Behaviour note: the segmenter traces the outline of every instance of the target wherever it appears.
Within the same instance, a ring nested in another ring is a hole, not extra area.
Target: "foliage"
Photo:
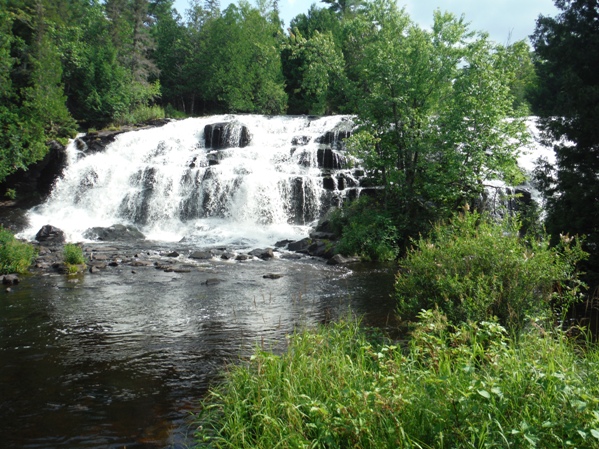
[[[368,197],[363,197],[334,212],[331,217],[332,225],[340,236],[339,240],[336,246],[336,252],[347,255],[358,255],[364,260],[384,261],[393,260],[398,256],[398,232],[390,217]]]
[[[536,67],[539,79],[539,88],[534,99],[535,112],[541,116],[540,123],[547,139],[554,145],[556,160],[555,167],[547,162],[537,173],[546,201],[547,217],[547,228],[556,241],[560,233],[587,235],[585,248],[591,253],[586,269],[589,273],[588,279],[595,287],[599,282],[599,204],[597,200],[599,193],[599,133],[596,125],[599,119],[597,104],[599,95],[599,13],[596,3],[585,0],[559,0],[554,2],[561,12],[555,17],[538,17],[535,34],[531,38],[536,54]]]
[[[403,318],[414,319],[420,310],[438,307],[452,323],[489,320],[496,317],[501,325],[516,333],[522,330],[531,317],[548,317],[552,307],[563,315],[572,303],[580,299],[584,285],[577,279],[576,264],[585,257],[580,241],[564,237],[557,247],[550,247],[547,239],[532,237],[528,238],[519,236],[520,223],[514,219],[506,219],[500,223],[495,223],[488,218],[475,213],[467,213],[455,217],[448,225],[435,225],[430,238],[422,238],[414,242],[414,247],[401,262],[395,285],[399,313]]]
[[[83,254],[82,248],[75,244],[66,244],[63,249],[63,256],[64,262],[68,265],[81,265],[86,263],[86,260]]]
[[[17,240],[11,232],[0,226],[0,274],[21,273],[25,273],[33,261],[36,255],[35,248],[30,244]]]
[[[317,31],[308,39],[302,36],[299,30],[295,29],[290,35],[287,43],[283,47],[286,52],[283,56],[287,59],[286,70],[287,79],[295,81],[289,88],[293,101],[293,112],[305,112],[320,115],[330,112],[329,102],[331,89],[343,71],[343,61],[340,53],[336,48],[331,32],[321,33]]]
[[[522,176],[517,167],[517,149],[527,138],[522,119],[506,120],[515,115],[510,87],[524,44],[507,48],[491,43],[485,34],[476,35],[469,31],[463,18],[459,19],[448,13],[436,12],[431,32],[420,28],[390,0],[376,0],[367,4],[364,11],[347,25],[348,51],[354,66],[348,74],[351,85],[349,92],[358,114],[360,128],[356,136],[349,139],[348,146],[364,163],[374,181],[385,188],[385,207],[395,211],[397,225],[403,233],[414,236],[430,222],[447,217],[462,205],[474,202],[484,190],[485,182],[494,179],[521,180]]]
[[[201,447],[228,448],[320,447],[394,448],[551,447],[599,448],[599,416],[596,410],[596,399],[599,393],[599,352],[593,344],[580,354],[561,334],[541,332],[524,335],[518,342],[509,341],[505,330],[495,322],[469,323],[453,328],[436,312],[427,311],[422,314],[407,348],[402,349],[360,329],[355,320],[296,334],[290,337],[288,350],[281,356],[257,349],[248,365],[228,368],[224,384],[210,391],[198,420],[197,441]]]

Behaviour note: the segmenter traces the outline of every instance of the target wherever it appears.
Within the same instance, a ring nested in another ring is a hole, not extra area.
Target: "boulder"
[[[336,254],[331,258],[327,261],[327,265],[344,265],[352,263],[360,262],[360,258],[356,256],[347,257],[340,254]]]
[[[204,283],[205,285],[210,286],[219,284],[223,281],[222,280],[215,278],[208,278]]]
[[[288,250],[301,253],[308,254],[308,250],[309,246],[313,243],[311,238],[305,238],[304,239],[294,242],[288,244]]]
[[[255,249],[247,253],[251,256],[259,258],[263,260],[271,259],[274,258],[274,253],[272,249],[270,248],[267,248],[263,249]]]
[[[189,258],[199,260],[207,260],[211,259],[213,256],[212,252],[206,251],[193,251],[189,256]]]
[[[9,274],[11,275],[4,275],[2,278],[2,284],[5,285],[15,285],[19,284],[20,280],[17,275],[13,274]]]
[[[308,247],[308,254],[312,256],[325,258],[330,259],[334,254],[334,246],[330,244],[330,242],[322,240],[316,240]]]
[[[61,244],[65,243],[65,233],[60,229],[51,225],[44,225],[38,232],[35,237],[36,240],[41,243],[43,242],[47,244]]]
[[[263,275],[263,278],[268,279],[278,279],[284,276],[281,274],[274,273],[270,273],[268,274]]]
[[[139,231],[136,227],[129,225],[116,224],[109,227],[95,227],[87,229],[83,234],[83,237],[91,240],[106,241],[136,241],[145,239],[145,235]]]

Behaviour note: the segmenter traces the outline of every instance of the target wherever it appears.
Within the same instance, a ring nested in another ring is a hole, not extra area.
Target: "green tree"
[[[417,26],[391,0],[376,0],[365,7],[365,13],[349,23],[348,40],[355,66],[348,74],[353,86],[353,96],[360,123],[359,131],[349,140],[350,147],[364,162],[370,173],[384,189],[383,207],[395,211],[398,230],[405,237],[419,233],[431,222],[450,215],[458,208],[478,198],[489,179],[517,179],[516,149],[527,136],[521,119],[505,120],[515,116],[509,85],[513,78],[514,52],[490,43],[486,35],[476,35],[469,31],[464,20],[447,13],[435,12],[432,30],[424,30]]]
[[[594,286],[599,280],[599,129],[597,125],[599,117],[599,11],[596,1],[584,0],[557,0],[555,4],[561,12],[555,17],[540,16],[537,20],[535,32],[531,37],[536,55],[536,66],[539,79],[539,89],[534,100],[535,112],[541,115],[540,124],[547,138],[553,142],[556,158],[555,167],[547,163],[538,173],[546,200],[547,218],[547,228],[557,240],[560,233],[587,235],[586,248],[591,254],[587,268]]]
[[[322,33],[315,31],[310,39],[305,39],[298,30],[294,32],[290,32],[288,40],[285,46],[284,58],[287,62],[285,66],[288,83],[288,91],[291,95],[290,107],[291,113],[305,113],[321,115],[332,112],[329,100],[331,96],[330,92],[334,84],[339,82],[343,73],[343,59],[341,53],[336,49],[331,33]]]
[[[321,2],[329,5],[329,10],[330,10],[342,16],[340,17],[345,17],[352,14],[356,12],[357,8],[365,3],[364,0],[321,0]]]

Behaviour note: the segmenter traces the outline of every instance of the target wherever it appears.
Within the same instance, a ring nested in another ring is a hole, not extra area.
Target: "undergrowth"
[[[30,244],[17,240],[10,231],[0,226],[0,274],[22,273],[26,272],[36,256],[35,248]]]
[[[358,322],[351,320],[294,335],[289,340],[288,350],[283,355],[257,350],[247,365],[231,367],[224,384],[210,392],[198,417],[197,443],[201,447],[228,448],[530,448],[599,448],[599,351],[592,345],[576,347],[560,333],[537,329],[522,336],[518,341],[510,340],[505,329],[495,322],[467,323],[454,327],[437,311],[421,312],[408,344],[401,347],[361,329]]]

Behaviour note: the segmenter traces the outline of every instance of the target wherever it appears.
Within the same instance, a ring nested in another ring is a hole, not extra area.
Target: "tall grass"
[[[290,337],[288,351],[283,355],[257,350],[247,365],[230,368],[225,383],[211,391],[198,418],[197,443],[202,447],[229,448],[495,448],[599,448],[599,352],[595,346],[575,347],[561,334],[539,329],[513,341],[508,338],[505,329],[495,322],[471,323],[452,327],[441,313],[429,311],[422,313],[408,344],[401,347],[363,330],[354,319]]]
[[[22,242],[15,238],[13,234],[9,231],[0,226],[0,274],[21,273],[25,273],[34,260],[36,253],[35,248],[30,244]]]

